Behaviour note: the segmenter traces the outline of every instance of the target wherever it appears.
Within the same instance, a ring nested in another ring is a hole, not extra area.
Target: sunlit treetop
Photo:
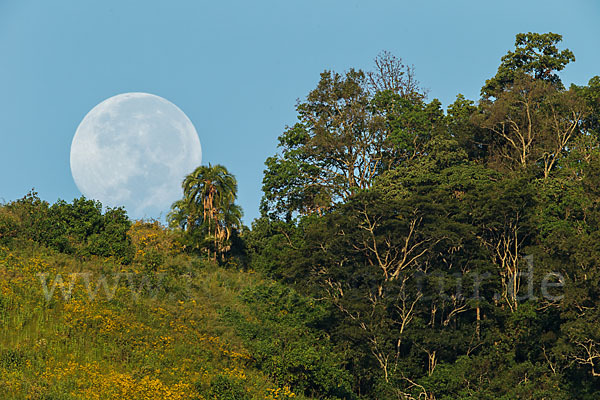
[[[504,56],[495,76],[486,81],[481,93],[483,97],[495,97],[506,88],[511,85],[517,75],[526,74],[535,79],[541,79],[562,86],[562,82],[556,72],[563,70],[567,64],[575,60],[575,56],[569,49],[559,50],[557,44],[562,41],[562,35],[554,33],[531,33],[517,33],[515,43],[515,50],[509,52]]]

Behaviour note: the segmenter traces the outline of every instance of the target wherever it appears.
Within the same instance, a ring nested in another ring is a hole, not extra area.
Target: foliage
[[[516,76],[520,73],[524,73],[538,80],[543,80],[558,86],[562,86],[559,76],[555,73],[564,69],[567,64],[575,60],[574,54],[568,49],[560,51],[556,45],[562,40],[562,36],[551,32],[542,34],[529,32],[516,35],[514,51],[510,51],[504,56],[495,76],[487,81],[481,92],[486,97],[492,96],[497,97],[505,88],[513,83]]]
[[[91,255],[117,258],[126,263],[131,261],[133,250],[127,232],[131,224],[123,208],[108,208],[103,214],[102,206],[99,202],[83,198],[75,199],[70,203],[60,200],[52,205],[40,199],[36,192],[32,191],[23,198],[7,204],[2,209],[0,216],[0,229],[4,229],[6,233],[1,236],[17,238],[21,240],[30,240],[64,253],[75,254],[86,257]]]
[[[186,176],[182,184],[184,198],[173,204],[172,210],[168,216],[170,225],[185,230],[188,243],[197,249],[205,249],[209,256],[212,251],[215,261],[219,255],[223,258],[225,253],[231,249],[232,241],[236,233],[241,230],[242,209],[234,203],[237,196],[237,182],[234,176],[230,174],[224,166],[220,165],[210,166],[200,166]]]
[[[408,93],[404,77],[414,72],[388,53],[379,56],[373,73],[351,70],[344,75],[325,70],[317,86],[297,108],[299,121],[279,137],[281,154],[267,159],[263,190],[262,217],[253,222],[252,231],[246,238],[252,266],[328,307],[329,316],[316,326],[344,360],[344,368],[352,374],[351,388],[356,395],[371,399],[591,399],[597,397],[600,377],[600,333],[597,328],[600,244],[600,178],[598,78],[592,78],[587,86],[564,87],[557,73],[575,58],[569,50],[558,50],[561,35],[529,33],[516,36],[515,49],[502,58],[497,74],[485,83],[479,103],[459,95],[445,114],[436,100],[427,103],[424,96]],[[240,315],[236,323],[254,328],[250,341],[270,354],[277,353],[259,338],[261,329],[268,331],[269,323],[246,320]],[[261,295],[253,293],[253,299],[279,308]]]
[[[546,179],[566,154],[567,147],[579,136],[585,134],[579,129],[587,115],[587,108],[584,102],[573,90],[566,91],[558,89],[552,84],[540,79],[533,79],[527,76],[520,76],[493,101],[482,101],[481,106],[480,125],[492,133],[491,146],[500,165],[513,169],[525,169],[533,167],[542,171]]]
[[[225,310],[224,318],[234,325],[240,334],[259,368],[264,371],[279,385],[292,387],[296,391],[311,397],[334,399],[341,398],[347,399],[354,398],[349,387],[350,377],[342,367],[342,357],[335,354],[326,336],[316,328],[322,324],[327,316],[327,312],[322,305],[301,296],[288,288],[277,285],[255,287],[244,291],[239,295],[252,312],[252,317],[230,310]]]
[[[423,146],[434,132],[443,114],[437,99],[427,105],[412,76],[412,70],[405,68],[400,61],[385,52],[376,59],[377,73],[366,74],[362,71],[351,70],[343,75],[330,71],[323,72],[316,89],[310,92],[304,101],[296,106],[299,122],[288,128],[279,138],[281,153],[267,159],[263,185],[264,196],[261,207],[263,213],[290,221],[295,215],[323,214],[334,204],[347,198],[358,191],[369,188],[377,175],[393,167],[403,159],[413,158],[424,151]]]
[[[237,379],[224,375],[219,375],[211,381],[209,390],[205,397],[206,399],[217,400],[250,400],[250,397],[244,388],[243,384]]]

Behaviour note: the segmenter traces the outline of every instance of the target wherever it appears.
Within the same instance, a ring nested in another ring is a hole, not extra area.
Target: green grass
[[[251,316],[252,311],[240,297],[240,293],[271,283],[254,273],[227,269],[181,254],[169,255],[150,267],[141,261],[126,265],[104,258],[83,259],[50,251],[32,244],[22,243],[0,248],[0,387],[4,387],[3,398],[22,399],[269,399],[304,398],[258,368],[254,357],[248,350],[234,326],[221,316],[223,308]],[[92,291],[100,277],[106,276],[111,288],[116,274],[128,274],[138,285],[142,276],[154,281],[155,290],[143,290],[136,296],[126,275],[122,275],[113,298],[108,299],[102,287],[92,301],[89,297],[81,273],[89,274]],[[49,302],[45,299],[38,273],[46,274],[48,286],[60,273],[67,288],[74,272],[79,274],[70,299],[65,301],[58,286]]]

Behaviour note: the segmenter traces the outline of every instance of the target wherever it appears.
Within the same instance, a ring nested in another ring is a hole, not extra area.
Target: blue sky
[[[561,74],[565,83],[585,84],[593,75],[600,75],[600,54],[598,50],[600,1],[416,1],[352,0],[192,1],[110,0],[94,1],[72,0],[0,0],[0,200],[9,201],[23,196],[32,186],[50,203],[59,198],[70,200],[81,195],[72,179],[69,164],[70,145],[77,126],[89,110],[104,99],[120,93],[138,91],[160,95],[180,107],[194,123],[202,143],[204,164],[225,164],[239,181],[239,201],[245,212],[247,225],[258,215],[264,159],[276,152],[277,137],[296,120],[294,104],[316,86],[320,73],[327,68],[342,72],[352,67],[368,69],[380,50],[388,50],[415,67],[417,79],[429,90],[429,98],[439,98],[446,107],[459,92],[476,101],[484,80],[494,75],[502,55],[514,47],[514,35],[520,32],[555,32],[563,35],[563,46],[572,50],[578,59]]]

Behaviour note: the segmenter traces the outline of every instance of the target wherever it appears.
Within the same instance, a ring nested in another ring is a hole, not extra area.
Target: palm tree
[[[242,212],[240,207],[234,203],[237,195],[237,182],[234,176],[230,174],[224,166],[220,165],[213,166],[209,164],[209,166],[199,166],[183,180],[182,185],[184,197],[174,203],[168,216],[170,225],[183,229],[189,234],[196,230],[200,229],[205,240],[210,240],[213,246],[215,261],[218,253],[222,255],[230,249],[229,240],[233,229],[240,229]],[[210,257],[210,249],[207,250]]]
[[[226,208],[219,210],[217,230],[216,232],[218,236],[218,251],[222,254],[230,250],[231,246],[230,238],[233,230],[240,230],[242,226],[241,221],[242,215],[243,215],[241,207],[231,202]]]

